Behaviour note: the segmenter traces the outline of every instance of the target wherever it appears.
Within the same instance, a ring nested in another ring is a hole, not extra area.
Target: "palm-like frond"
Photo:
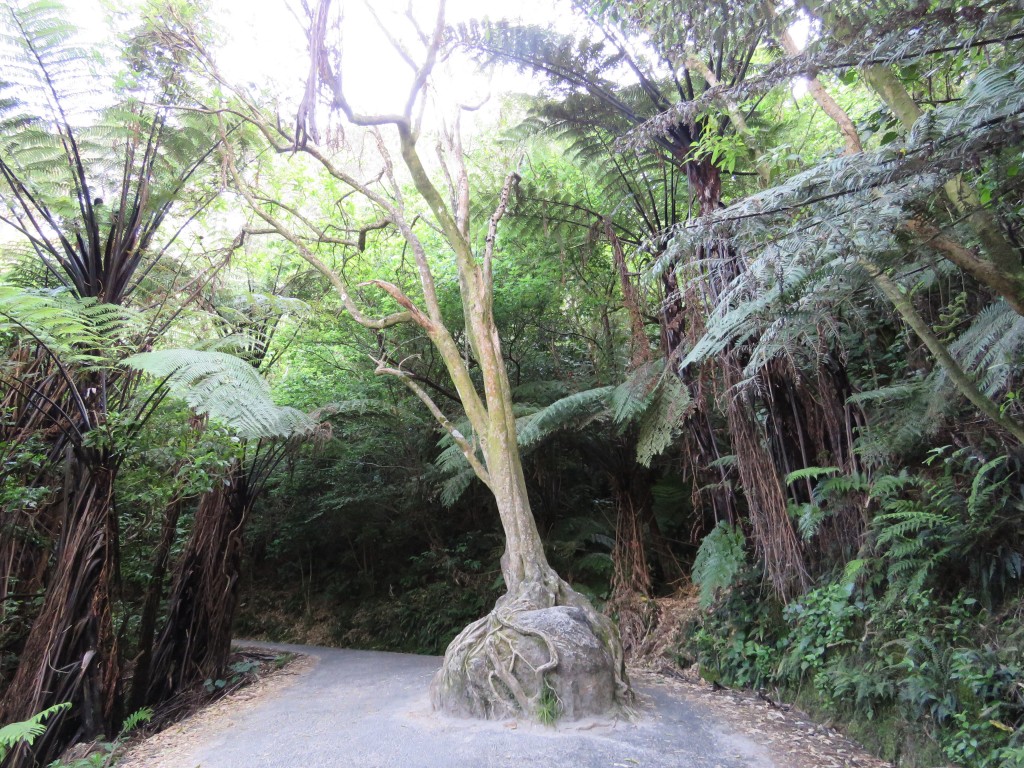
[[[188,180],[205,161],[215,143],[212,131],[196,125],[203,117],[187,116],[169,123],[165,107],[153,108],[130,96],[113,103],[112,78],[97,71],[94,58],[74,45],[74,29],[66,22],[67,14],[60,4],[43,0],[8,3],[0,19],[8,31],[0,43],[5,60],[6,82],[0,83],[0,219],[14,228],[29,243],[51,276],[83,298],[92,297],[120,305],[161,255],[153,240]]]
[[[533,414],[517,419],[517,436],[520,447],[526,449],[533,447],[560,430],[578,429],[593,421],[605,407],[613,387],[601,387],[576,393],[560,399]]]
[[[693,571],[694,582],[699,585],[701,605],[705,607],[711,604],[720,590],[727,588],[733,583],[746,561],[745,538],[741,529],[722,521],[703,539],[694,562]]]
[[[965,370],[973,373],[981,390],[990,398],[1004,392],[1014,372],[1019,370],[1024,343],[1024,318],[1018,314],[1002,299],[986,307],[976,315],[968,329],[950,344],[949,350]]]
[[[691,404],[690,391],[677,376],[669,375],[662,378],[651,407],[644,414],[640,422],[637,444],[637,461],[644,466],[649,466],[654,457],[660,454],[670,446]]]
[[[227,353],[185,349],[171,349],[133,355],[125,361],[125,365],[162,379],[174,395],[183,399],[200,414],[207,414],[228,424],[242,437],[247,439],[284,438],[313,431],[315,424],[311,418],[294,408],[276,405],[273,401],[268,383],[248,362]]]
[[[65,366],[102,364],[117,357],[118,339],[127,336],[138,320],[133,313],[123,308],[107,305],[91,300],[79,300],[64,291],[31,290],[0,284],[0,332],[8,332],[30,344],[38,344],[49,354],[55,357]]]

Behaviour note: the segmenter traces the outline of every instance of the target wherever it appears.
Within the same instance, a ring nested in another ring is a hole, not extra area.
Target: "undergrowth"
[[[837,723],[846,723],[851,734],[900,766],[922,767],[951,763],[972,768],[1019,768],[1024,765],[1024,632],[1021,608],[1022,509],[1019,468],[1006,457],[988,461],[961,452],[937,455],[930,472],[913,476],[905,472],[876,479],[869,489],[874,513],[861,556],[818,580],[817,586],[785,606],[766,596],[757,567],[738,563],[733,539],[701,553],[717,596],[689,636],[679,656],[699,662],[703,677],[727,686],[767,689]],[[717,576],[736,567],[736,575],[726,589]]]

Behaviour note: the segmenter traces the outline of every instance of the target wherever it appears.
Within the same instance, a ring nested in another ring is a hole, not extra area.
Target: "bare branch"
[[[418,71],[419,66],[405,47],[392,33],[390,27],[383,22],[373,5],[369,0],[364,0],[364,6],[371,15],[382,33],[387,37],[388,41],[401,58],[406,62],[414,72]],[[409,18],[412,19],[411,13],[408,13]]]
[[[506,179],[499,200],[499,204],[490,218],[483,259],[483,269],[485,285],[489,288],[493,282],[492,262],[498,224],[506,212],[510,195],[513,188],[522,179],[517,173],[511,172]]]
[[[469,442],[444,414],[425,390],[406,372],[400,369],[389,367],[382,361],[374,361],[378,363],[375,373],[392,375],[401,379],[406,385],[426,406],[437,421],[445,430],[460,449],[479,479],[491,488],[490,475],[477,456],[475,445]]]
[[[415,76],[406,104],[404,114],[407,121],[411,120],[412,110],[423,89],[436,61],[437,55],[444,38],[445,24],[445,0],[439,0],[437,13],[433,35],[427,48],[426,56],[422,65]]]
[[[346,309],[358,323],[369,328],[382,329],[404,322],[416,321],[416,316],[407,310],[380,318],[371,318],[360,311],[352,298],[347,285],[339,274],[316,256],[303,241],[282,222],[264,209],[241,177],[237,169],[232,148],[225,139],[224,144],[225,166],[231,177],[234,186],[246,200],[253,212],[279,234],[294,245],[302,258],[328,278]],[[224,129],[222,120],[219,124],[223,138]]]

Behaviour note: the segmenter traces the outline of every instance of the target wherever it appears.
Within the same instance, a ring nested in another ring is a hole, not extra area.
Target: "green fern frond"
[[[143,724],[151,722],[155,712],[149,707],[142,707],[126,717],[121,726],[120,735],[123,736],[128,734]]]
[[[987,462],[976,472],[972,481],[971,488],[966,507],[969,516],[976,518],[992,511],[990,501],[993,495],[1009,481],[1009,475],[994,483],[988,482],[988,474],[1008,461],[1008,456],[1003,455]]]
[[[578,428],[593,420],[606,406],[609,396],[613,394],[613,387],[601,387],[583,391],[558,399],[550,405],[530,415],[517,420],[518,443],[523,448],[529,448],[538,444],[557,431],[565,429]]]
[[[197,413],[209,415],[223,421],[233,428],[239,436],[248,439],[283,438],[312,431],[315,425],[307,415],[293,408],[278,406],[273,401],[268,384],[250,364],[239,358],[225,353],[183,349],[173,349],[134,355],[125,360],[125,365],[164,380],[172,393],[186,401]]]
[[[64,290],[31,290],[0,284],[0,332],[7,331],[29,343],[39,343],[66,365],[97,365],[121,354],[121,340],[132,335],[140,321],[136,313],[124,308],[98,302],[92,299],[80,300]]]
[[[25,721],[11,723],[0,728],[0,760],[4,760],[11,749],[22,743],[32,745],[36,739],[44,733],[46,728],[43,721],[72,707],[68,701],[50,707],[37,714]]]
[[[667,376],[662,378],[657,390],[654,402],[641,419],[637,443],[637,461],[644,466],[649,466],[654,457],[663,452],[672,442],[678,428],[691,404],[689,390],[677,376]]]
[[[965,370],[973,373],[981,390],[989,397],[994,397],[1005,390],[1018,366],[1024,347],[1024,318],[1019,315],[1002,299],[986,307],[975,316],[969,328],[949,345],[949,350]]]
[[[660,479],[652,486],[651,491],[653,499],[653,510],[656,515],[666,514],[675,517],[678,512],[689,504],[691,497],[690,489],[679,477],[672,474],[668,474]]]
[[[693,579],[700,587],[700,603],[702,607],[709,607],[719,590],[729,588],[746,562],[745,538],[740,528],[721,521],[702,541],[693,565]]]
[[[593,552],[585,554],[581,557],[574,559],[573,565],[578,577],[584,575],[601,578],[609,578],[613,570],[614,564],[611,555],[605,552]]]
[[[656,388],[663,371],[663,361],[656,361],[639,367],[630,375],[626,382],[618,386],[612,391],[610,402],[613,420],[618,424],[624,424],[632,421],[647,410],[654,398]]]
[[[440,499],[442,503],[445,507],[451,507],[455,505],[476,478],[476,474],[468,465],[462,456],[464,468],[457,471],[445,479],[441,486]]]
[[[815,480],[821,477],[832,475],[840,471],[839,467],[823,467],[811,466],[796,470],[786,475],[785,484],[788,485],[805,480]]]

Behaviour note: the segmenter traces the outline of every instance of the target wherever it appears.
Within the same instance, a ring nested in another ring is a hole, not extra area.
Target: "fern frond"
[[[689,390],[678,376],[667,376],[662,378],[657,390],[654,401],[641,420],[637,442],[637,461],[644,466],[649,466],[654,457],[663,452],[671,443],[691,403]]]
[[[632,421],[647,410],[653,400],[657,383],[663,372],[663,361],[655,361],[641,366],[631,373],[627,381],[616,387],[612,393],[610,402],[613,420],[618,424],[624,424]]]
[[[741,529],[730,525],[722,520],[702,541],[693,565],[693,579],[700,587],[700,602],[703,607],[708,607],[713,601],[718,591],[730,587],[746,561],[745,538]]]
[[[143,724],[148,723],[152,720],[154,713],[153,709],[149,707],[142,707],[126,717],[121,726],[120,733],[121,736],[128,734]]]
[[[7,331],[29,343],[41,344],[51,355],[59,358],[65,365],[98,365],[122,353],[121,340],[132,335],[140,320],[137,314],[124,308],[102,303],[91,299],[81,300],[64,290],[31,290],[0,284],[0,332]]]
[[[307,415],[293,408],[278,406],[273,401],[268,384],[249,363],[227,353],[182,349],[173,349],[134,355],[125,360],[125,365],[165,380],[172,393],[181,398],[200,414],[207,414],[228,424],[242,437],[248,439],[283,438],[312,431],[316,425]]]
[[[562,398],[533,414],[517,420],[518,443],[523,448],[529,448],[538,444],[557,431],[566,429],[577,428],[591,422],[606,406],[609,396],[613,394],[613,387],[601,387],[576,393]]]
[[[785,484],[788,485],[805,480],[815,480],[821,477],[832,475],[840,471],[839,467],[823,467],[811,466],[796,470],[786,475]]]
[[[43,721],[72,707],[70,702],[64,702],[52,706],[42,711],[25,721],[11,723],[0,728],[0,761],[5,758],[10,750],[21,743],[32,745],[36,739],[44,733],[46,728]]]

